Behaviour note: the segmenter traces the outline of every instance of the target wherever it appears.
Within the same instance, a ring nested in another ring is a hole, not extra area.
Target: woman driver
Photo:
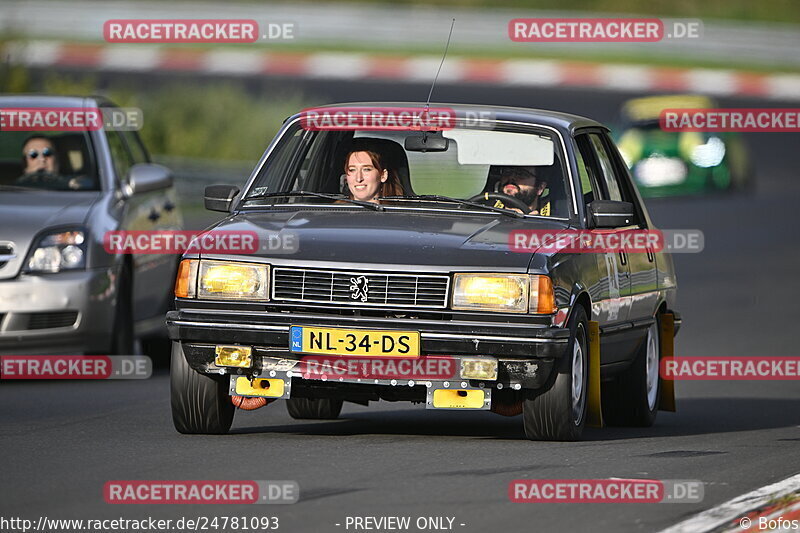
[[[380,153],[373,151],[358,150],[349,152],[346,157],[344,170],[350,198],[356,200],[378,203],[381,196],[395,196],[403,194],[396,172],[387,168]]]

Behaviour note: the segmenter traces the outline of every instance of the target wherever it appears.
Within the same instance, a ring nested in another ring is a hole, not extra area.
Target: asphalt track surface
[[[167,370],[161,369],[147,381],[61,382],[3,382],[0,386],[0,516],[75,518],[237,516],[279,516],[281,532],[344,531],[346,516],[454,517],[455,531],[656,531],[758,487],[784,479],[800,471],[800,384],[796,381],[706,381],[677,383],[678,413],[660,413],[653,429],[586,429],[582,443],[531,442],[524,439],[521,417],[505,418],[490,413],[426,411],[420,406],[382,402],[367,408],[347,403],[340,420],[311,422],[291,420],[280,401],[255,412],[239,412],[228,436],[186,436],[176,433],[171,424]],[[800,135],[766,132],[747,136],[757,165],[757,187],[746,193],[647,202],[652,216],[661,229],[701,228],[705,233],[704,253],[678,255],[679,307],[685,323],[676,340],[676,355],[760,356],[797,356],[797,308],[800,301],[798,215],[800,187]],[[112,505],[104,503],[102,489],[106,481],[127,479],[188,480],[198,479],[296,480],[301,488],[300,503],[280,506]],[[698,504],[510,504],[507,485],[516,478],[579,479],[610,478],[697,479],[705,482],[705,500]],[[628,94],[575,90],[543,90],[441,85],[434,100],[530,106],[568,111],[609,122]],[[428,87],[417,85],[311,82],[267,79],[261,86],[296,87],[322,101],[424,99]],[[790,103],[722,99],[727,107],[791,107]]]

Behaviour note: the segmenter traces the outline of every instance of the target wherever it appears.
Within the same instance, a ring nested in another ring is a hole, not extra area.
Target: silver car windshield
[[[88,132],[52,132],[4,131],[0,134],[0,186],[65,191],[100,191],[100,184],[91,146],[91,140]]]

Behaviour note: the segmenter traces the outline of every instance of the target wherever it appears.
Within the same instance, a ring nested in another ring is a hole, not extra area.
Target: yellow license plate
[[[290,334],[290,351],[299,353],[371,357],[396,357],[415,358],[420,356],[420,337],[419,332],[410,332],[367,330],[355,330],[332,328],[321,328],[301,326],[292,326]]]
[[[479,409],[483,407],[485,399],[484,390],[437,389],[433,391],[433,405],[437,408],[452,408]]]

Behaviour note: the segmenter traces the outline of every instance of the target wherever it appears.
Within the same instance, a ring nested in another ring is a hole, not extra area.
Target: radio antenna
[[[455,17],[452,20],[450,29],[445,49],[438,69],[430,89],[428,97],[425,106],[425,114],[428,111],[432,94],[439,75],[446,57],[452,35],[455,22]]]

